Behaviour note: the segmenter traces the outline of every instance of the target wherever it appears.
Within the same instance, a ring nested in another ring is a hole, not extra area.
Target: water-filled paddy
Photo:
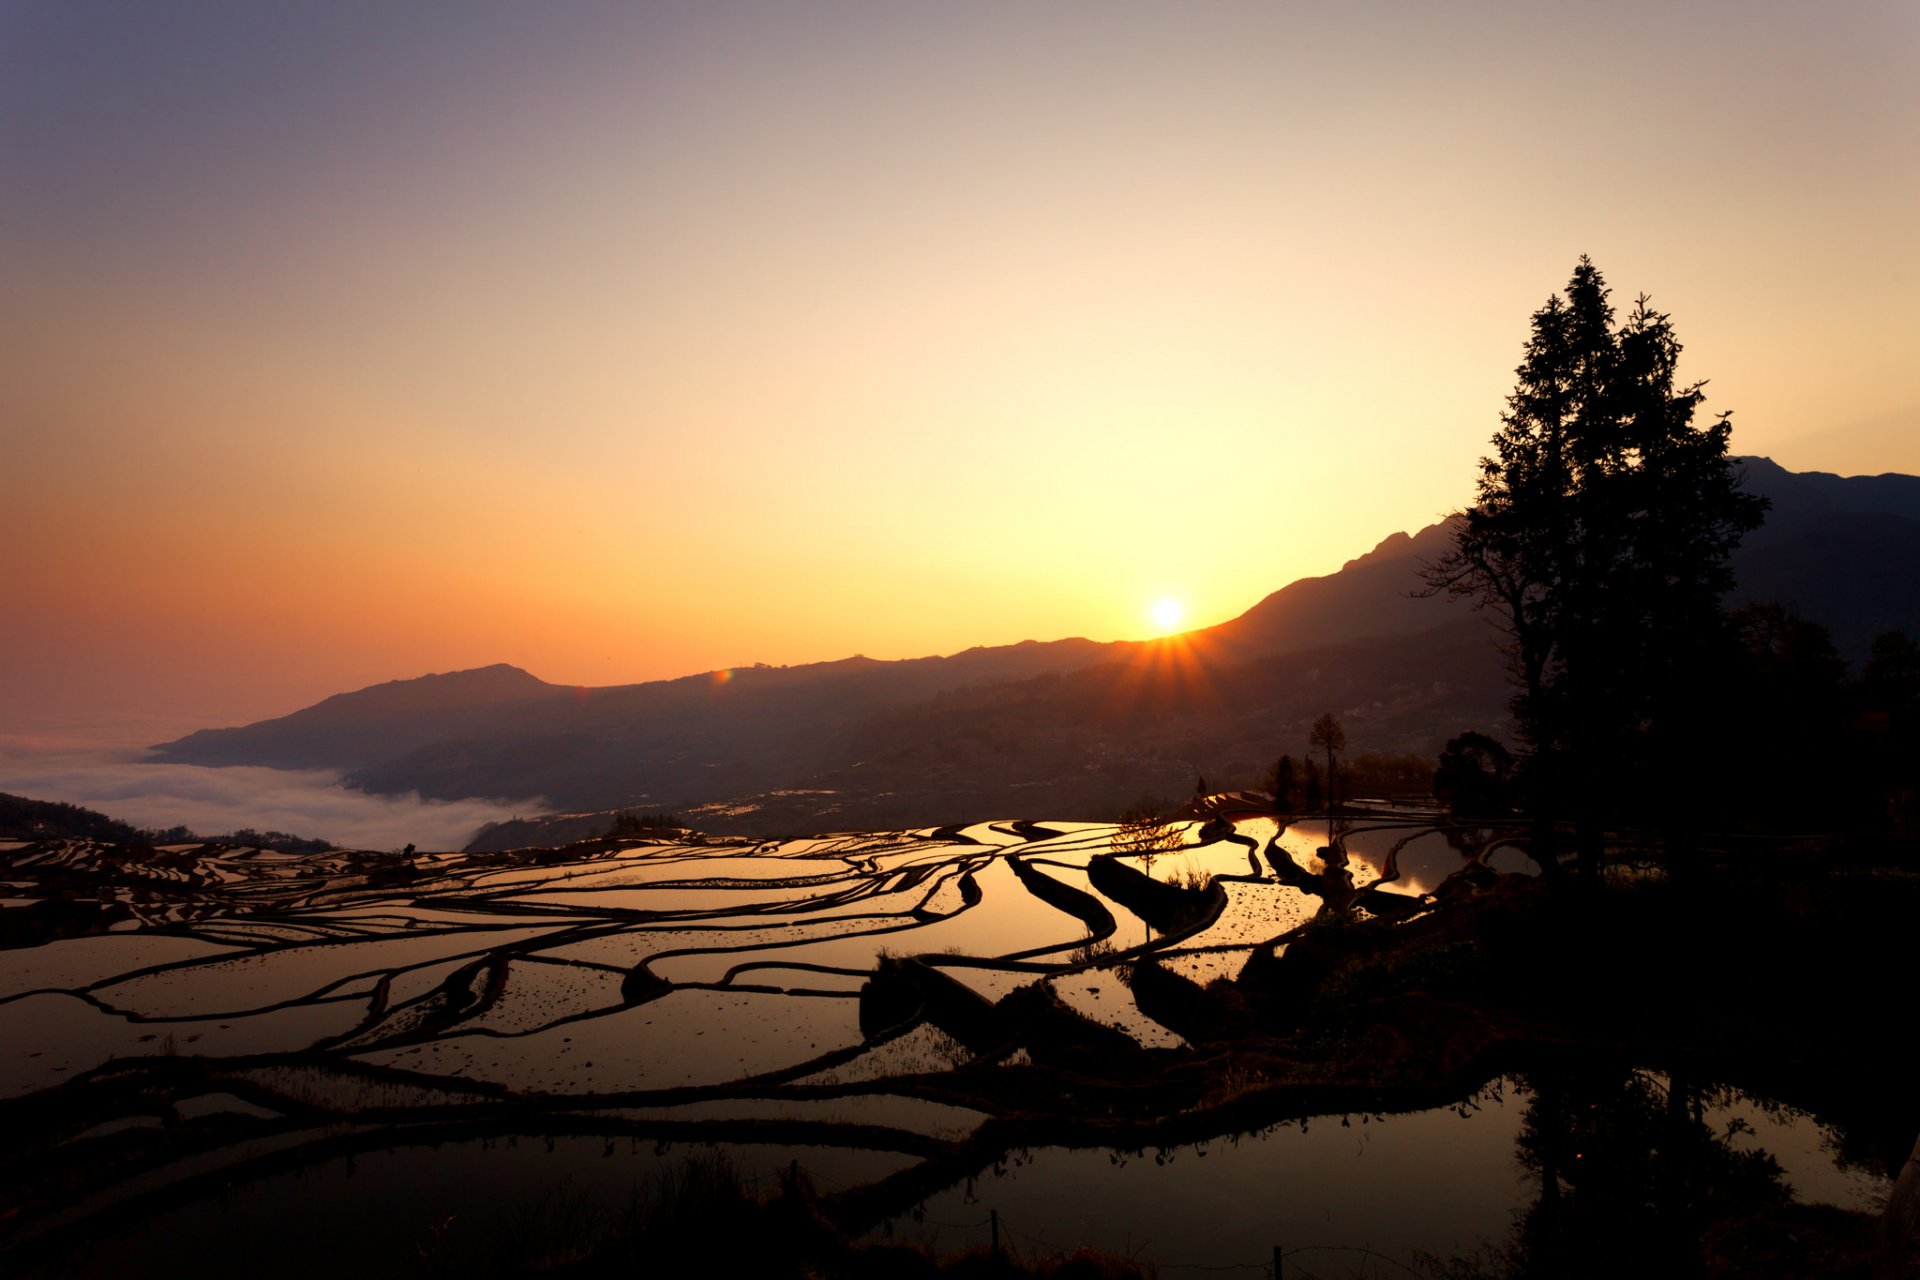
[[[1030,1069],[1075,1070],[1073,1052],[1134,1054],[1143,1074],[1211,1051],[1167,1005],[1136,999],[1128,965],[1144,956],[1198,985],[1233,976],[1358,886],[1421,897],[1461,872],[1538,871],[1517,846],[1401,822],[1353,823],[1328,853],[1326,827],[1245,814],[1183,827],[1183,848],[1153,860],[1151,892],[1184,895],[1179,928],[1163,933],[1129,881],[1101,877],[1113,824],[983,822],[958,831],[845,835],[762,845],[587,844],[553,855],[251,857],[250,851],[184,848],[138,890],[140,912],[125,931],[0,952],[0,1092],[47,1118],[32,1140],[71,1163],[74,1193],[0,1228],[0,1252],[43,1231],[114,1221],[124,1230],[95,1243],[82,1274],[157,1273],[155,1258],[189,1257],[197,1274],[235,1272],[269,1255],[282,1275],[417,1267],[423,1230],[440,1250],[508,1249],[553,1229],[544,1212],[574,1225],[606,1216],[697,1134],[722,1140],[751,1177],[801,1158],[825,1187],[873,1182],[925,1159],[947,1161],[949,1188],[893,1207],[894,1230],[963,1245],[987,1206],[1000,1209],[1013,1236],[1201,1266],[1266,1262],[1274,1244],[1448,1253],[1503,1236],[1531,1193],[1516,1147],[1527,1105],[1514,1085],[1465,1107],[1386,1117],[1321,1118],[1147,1151],[1054,1145],[953,1155],[993,1114],[994,1079]],[[1835,1164],[1811,1120],[1713,1096],[1705,1114],[1773,1154],[1801,1197],[1869,1205],[1884,1183]],[[111,897],[118,866],[99,847],[64,842],[7,851],[9,893],[26,897],[91,874]],[[152,1165],[140,1186],[186,1200],[133,1222],[113,1213],[126,1151]],[[917,979],[883,1000],[876,971],[918,956],[937,977]],[[324,1228],[339,1213],[365,1217],[364,1239]],[[439,1147],[408,1142],[405,1128],[442,1125]],[[753,1125],[781,1125],[779,1141],[758,1141]],[[1328,1253],[1312,1273],[1346,1275]],[[317,1132],[354,1149],[312,1148]]]
[[[150,967],[237,954],[239,949],[192,936],[120,934],[62,940],[0,953],[0,1000],[31,991],[78,988]]]
[[[1541,1174],[1524,1157],[1523,1130],[1538,1122],[1537,1093],[1520,1081],[1507,1078],[1451,1105],[1402,1114],[1323,1115],[1196,1143],[1131,1150],[1053,1147],[1026,1148],[922,1202],[886,1225],[898,1235],[954,1250],[988,1240],[987,1210],[998,1211],[1004,1236],[1038,1254],[1086,1246],[1156,1261],[1166,1270],[1259,1268],[1277,1245],[1290,1260],[1289,1273],[1331,1278],[1399,1274],[1421,1254],[1444,1259],[1504,1244],[1519,1219],[1541,1199]],[[1802,1201],[1876,1212],[1887,1194],[1886,1180],[1837,1166],[1810,1117],[1757,1103],[1739,1092],[1717,1090],[1702,1116],[1708,1135],[1731,1132],[1734,1151],[1766,1151],[1783,1166],[1786,1181]],[[1658,1102],[1671,1082],[1656,1073],[1636,1073]]]
[[[854,999],[827,997],[794,997],[767,992],[672,991],[652,1002],[571,1021],[562,1021],[516,1037],[466,1030],[405,1047],[361,1052],[359,1060],[437,1076],[497,1083],[519,1091],[567,1094],[639,1092],[721,1084],[796,1066],[833,1051],[857,1047],[862,1041]]]

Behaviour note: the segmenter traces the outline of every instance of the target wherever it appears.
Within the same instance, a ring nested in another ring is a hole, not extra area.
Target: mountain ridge
[[[1420,568],[1447,548],[1448,521],[1390,534],[1331,574],[1294,580],[1223,623],[1159,641],[1032,640],[905,660],[847,659],[788,667],[750,666],[628,685],[556,686],[507,664],[373,685],[255,725],[199,732],[154,748],[158,761],[337,768],[351,785],[376,793],[416,791],[426,798],[534,798],[561,809],[674,808],[702,814],[715,829],[939,822],[1025,808],[1092,813],[1146,793],[1183,795],[1196,776],[1243,776],[1304,737],[1306,721],[1323,709],[1341,715],[1355,748],[1430,753],[1461,728],[1502,729],[1508,693],[1486,619],[1458,601],[1421,594]],[[1769,521],[1735,555],[1738,586],[1727,604],[1777,599],[1831,628],[1843,653],[1857,661],[1878,629],[1920,630],[1920,478],[1888,474],[1868,481],[1788,471],[1764,459],[1740,459],[1750,488],[1773,501]]]

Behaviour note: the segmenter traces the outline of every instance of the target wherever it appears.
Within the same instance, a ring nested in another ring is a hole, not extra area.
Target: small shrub
[[[1169,883],[1178,888],[1190,891],[1204,891],[1212,882],[1213,877],[1189,857],[1182,864],[1169,878]]]
[[[1115,950],[1110,941],[1105,939],[1090,940],[1070,953],[1068,958],[1070,963],[1076,965],[1092,965],[1113,954]]]

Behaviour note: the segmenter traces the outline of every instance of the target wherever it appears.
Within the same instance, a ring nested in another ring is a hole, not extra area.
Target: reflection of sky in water
[[[983,895],[981,903],[949,918],[924,924],[907,931],[848,936],[739,955],[730,954],[670,957],[652,963],[653,972],[672,981],[716,981],[728,968],[744,959],[797,962],[835,967],[872,968],[882,950],[898,954],[932,953],[954,948],[965,954],[984,957],[1001,956],[1043,947],[1070,946],[1088,936],[1086,927],[1078,918],[1053,908],[1027,891],[1005,860],[997,860],[977,873],[976,881]]]
[[[1157,855],[1153,860],[1151,875],[1161,882],[1182,881],[1195,874],[1208,878],[1220,875],[1246,876],[1252,874],[1272,874],[1265,865],[1256,866],[1251,860],[1259,853],[1235,842],[1223,841],[1200,847],[1189,847]],[[1137,856],[1126,856],[1118,860],[1143,872],[1147,870],[1144,860]]]
[[[422,858],[423,878],[391,897],[342,872],[337,855],[288,859],[181,847],[164,872],[198,903],[188,920],[163,903],[142,910],[177,933],[126,932],[11,951],[0,969],[0,992],[50,988],[61,994],[1,1011],[23,1044],[67,1040],[74,1052],[26,1051],[36,1066],[13,1083],[17,1093],[121,1055],[151,1055],[168,1034],[191,1037],[196,1054],[243,1042],[287,1049],[350,1034],[344,1050],[382,1061],[399,1053],[415,1068],[553,1088],[649,1088],[667,1080],[712,1082],[806,1062],[821,1041],[844,1047],[852,1004],[783,991],[854,993],[881,953],[999,957],[1038,951],[1060,964],[1088,937],[1084,922],[1031,894],[1001,851],[1011,843],[1045,875],[1102,903],[1116,919],[1115,947],[1149,939],[1129,909],[1092,888],[1084,868],[1114,833],[1111,822],[1045,825],[1024,843],[1006,822],[970,828],[992,847],[893,834],[832,836],[740,849],[630,844],[542,865]],[[1177,958],[1175,969],[1203,981],[1237,972],[1247,946],[1281,935],[1314,914],[1316,899],[1266,879],[1223,881],[1227,908],[1181,948],[1232,948],[1220,958]],[[714,1011],[743,1007],[696,991],[676,992],[649,1016],[627,1016],[625,973],[646,960],[657,977],[680,984],[722,983],[737,965],[820,966],[854,971],[834,976],[763,966],[732,981],[763,1015],[739,1032],[751,1043],[740,1053],[711,1051],[734,1024]],[[1096,991],[1068,985],[1061,997],[1090,1017],[1156,1045],[1168,1037],[1141,1017],[1122,986]],[[1153,870],[1163,878],[1249,874],[1248,847],[1225,839],[1160,858]],[[655,1047],[688,1020],[687,1009],[710,1010],[689,1038],[712,1068],[675,1066],[685,1046]],[[1034,977],[952,967],[957,979],[996,999]],[[590,1073],[573,1047],[596,1041],[617,1027],[643,1050],[599,1054]],[[1359,856],[1380,855],[1413,829],[1357,831],[1349,842]],[[1271,817],[1240,815],[1235,830],[1258,841],[1278,831]],[[288,909],[221,915],[221,894],[250,907],[284,895]],[[424,1045],[382,1049],[383,1040],[430,1027],[438,1038]],[[1325,838],[1306,823],[1278,834],[1288,848]],[[492,957],[450,997],[438,989],[460,970]],[[570,1069],[556,1072],[537,1060],[561,1022],[554,1052]],[[86,987],[110,1008],[91,1009],[64,992]],[[982,900],[967,907],[960,888],[970,870]],[[358,1029],[351,1022],[383,998],[385,1010]],[[785,1043],[758,1033],[779,1025],[793,1033]],[[49,857],[86,857],[84,846],[64,846]],[[135,1024],[111,1009],[156,1020]],[[778,884],[797,875],[819,883]]]
[[[851,892],[855,887],[865,890],[871,883],[834,883],[755,890],[743,887],[724,890],[672,888],[674,887],[583,889],[571,884],[551,892],[524,892],[513,895],[511,902],[549,906],[574,907],[589,910],[679,912],[703,912],[762,907],[772,902],[810,902],[806,917],[911,911],[936,883],[931,877],[912,886],[887,893]]]
[[[1468,858],[1449,843],[1445,832],[1415,825],[1367,825],[1358,822],[1340,834],[1341,847],[1346,851],[1348,871],[1356,888],[1376,883],[1384,891],[1418,896],[1433,892],[1446,878],[1467,866]],[[1324,819],[1293,823],[1279,837],[1277,847],[1308,873],[1322,874],[1328,865],[1318,854],[1327,843],[1327,827]],[[1398,874],[1394,880],[1384,880],[1391,860]],[[1521,870],[1518,866],[1500,865],[1496,870]]]
[[[1237,977],[1251,956],[1252,948],[1237,948],[1217,951],[1167,954],[1159,960],[1164,968],[1204,987],[1216,979]]]
[[[1088,934],[1078,919],[1026,889],[1008,861],[997,823],[994,846],[838,835],[764,849],[625,848],[545,867],[421,860],[427,876],[401,891],[379,890],[359,870],[332,863],[179,850],[167,876],[183,896],[143,905],[127,931],[0,953],[0,1042],[20,1047],[0,1065],[0,1097],[47,1089],[115,1059],[180,1053],[212,1058],[332,1045],[287,1067],[248,1068],[267,1088],[373,1106],[457,1106],[468,1082],[494,1082],[530,1095],[704,1089],[776,1073],[840,1087],[948,1070],[972,1055],[933,1025],[864,1043],[858,989],[882,951],[926,955],[957,981],[994,1000],[1037,981],[1082,1015],[1157,1048],[1182,1043],[1134,1003],[1113,967],[1051,975],[940,962],[1049,949],[1040,962],[1066,966]],[[1389,1118],[1385,1123],[1320,1122],[1180,1152],[1115,1163],[1105,1152],[1036,1152],[974,1188],[983,1205],[995,1194],[1010,1228],[1066,1246],[1090,1240],[1118,1253],[1225,1266],[1321,1239],[1397,1252],[1416,1247],[1445,1252],[1503,1233],[1524,1192],[1511,1155],[1519,1104],[1491,1100],[1464,1123],[1450,1111]],[[1222,881],[1226,906],[1161,962],[1200,984],[1236,975],[1254,945],[1286,933],[1320,909],[1320,899],[1270,879]],[[1869,1206],[1882,1182],[1836,1169],[1806,1117],[1765,1115],[1756,1106],[1709,1116],[1722,1129],[1737,1113],[1757,1130],[1740,1145],[1765,1145],[1803,1197]],[[1355,828],[1347,834],[1350,868],[1364,884],[1396,856],[1402,891],[1427,891],[1468,862],[1439,832],[1403,824]],[[1137,917],[1093,889],[1086,860],[1107,846],[1113,824],[1072,824],[1017,849],[1046,876],[1100,900],[1116,916],[1114,947],[1140,942]],[[1236,841],[1186,849],[1156,863],[1160,877],[1247,874],[1248,850]],[[655,976],[682,984],[719,982],[736,965],[761,965],[721,990],[694,984],[629,1007],[628,970],[648,957]],[[258,1106],[209,1087],[191,1107],[236,1124],[264,1122]],[[1295,823],[1278,842],[1308,869],[1325,826]],[[399,1066],[423,1074],[413,1083],[356,1078],[328,1063]],[[32,892],[34,856],[52,865],[90,856],[81,845],[28,856],[15,892]],[[437,1170],[439,1157],[424,1152],[362,1157],[369,1166]],[[876,1124],[899,1111],[872,1095],[835,1101]],[[206,1205],[163,1218],[193,1239],[216,1210]],[[299,1223],[254,1224],[276,1250],[298,1245]],[[968,1217],[964,1188],[934,1197],[933,1213]],[[92,1122],[96,1134],[148,1122],[109,1108]],[[1495,850],[1487,862],[1533,871],[1517,847]],[[964,907],[960,881],[970,869],[981,901]],[[674,882],[732,873],[729,883],[674,888]],[[831,877],[815,885],[772,882],[796,872]],[[1235,823],[1263,841],[1271,819]],[[728,1099],[750,1116],[773,1100]],[[1318,1275],[1344,1274],[1324,1259],[1302,1265]]]
[[[1040,973],[952,964],[939,965],[939,971],[966,986],[990,1001],[996,1002],[1015,990],[1043,979],[1045,975]]]
[[[1359,1245],[1398,1257],[1415,1248],[1438,1253],[1466,1252],[1480,1239],[1499,1240],[1528,1196],[1513,1155],[1521,1108],[1513,1102],[1460,1116],[1450,1109],[1350,1122],[1335,1117],[1202,1144],[1169,1149],[1170,1161],[1158,1164],[1153,1148],[1116,1163],[1105,1149],[1038,1148],[998,1177],[990,1170],[966,1185],[937,1193],[926,1202],[927,1219],[968,1223],[997,1208],[1005,1231],[1019,1244],[1036,1237],[1062,1249],[1087,1244],[1159,1263],[1216,1267],[1269,1261],[1274,1244],[1290,1250],[1314,1244]],[[1300,1269],[1326,1277],[1380,1273],[1377,1259],[1364,1271],[1336,1252],[1299,1258]],[[984,1231],[925,1228],[944,1249],[959,1248],[985,1240]],[[902,1217],[894,1230],[914,1240],[922,1229]]]
[[[131,935],[126,934],[64,940],[28,948],[0,951],[0,998],[42,988],[68,988],[84,986],[141,968],[188,959],[235,954],[232,948],[188,937]]]
[[[361,1061],[465,1079],[493,1081],[526,1091],[568,1093],[706,1086],[762,1074],[861,1043],[855,999],[789,996],[775,993],[688,990],[671,992],[645,1004],[511,1038],[477,1034],[452,1034],[423,1045],[359,1053]]]
[[[1414,836],[1401,846],[1396,857],[1397,880],[1381,888],[1416,895],[1432,893],[1446,878],[1462,869],[1469,859],[1448,842],[1445,832],[1429,831]]]
[[[1111,968],[1064,975],[1049,982],[1050,988],[1061,1002],[1092,1021],[1118,1029],[1146,1048],[1175,1048],[1185,1044],[1184,1040],[1141,1012],[1126,986]]]
[[[1277,838],[1277,847],[1303,869],[1313,874],[1320,874],[1327,868],[1317,851],[1327,845],[1327,824],[1322,821],[1290,824]]]
[[[1729,1102],[1703,1109],[1703,1118],[1708,1127],[1723,1134],[1736,1119],[1752,1130],[1734,1137],[1732,1144],[1739,1151],[1766,1150],[1780,1165],[1795,1198],[1806,1202],[1833,1204],[1848,1209],[1877,1214],[1883,1210],[1890,1187],[1888,1179],[1858,1168],[1840,1168],[1820,1127],[1805,1113],[1788,1109],[1767,1109],[1739,1096]]]
[[[611,970],[517,958],[509,962],[500,994],[484,1011],[464,1024],[472,1030],[516,1034],[531,1031],[583,1011],[618,1009],[623,1004],[622,985],[625,976]]]
[[[142,1024],[64,993],[39,993],[0,1005],[0,1043],[10,1047],[0,1058],[0,1097],[13,1098],[61,1084],[116,1058],[178,1053],[223,1057],[302,1050],[323,1039],[349,1032],[365,1017],[369,1005],[364,998],[303,1005],[242,1015]]]
[[[1405,1264],[1415,1251],[1446,1257],[1504,1241],[1515,1218],[1538,1198],[1538,1177],[1518,1163],[1515,1146],[1529,1099],[1508,1084],[1478,1094],[1474,1105],[1383,1116],[1321,1117],[1200,1144],[1132,1153],[1051,1147],[1016,1153],[994,1170],[928,1198],[922,1225],[904,1216],[893,1220],[895,1233],[951,1251],[986,1242],[985,1225],[956,1229],[935,1223],[972,1224],[998,1209],[1003,1234],[1023,1248],[1037,1241],[1059,1250],[1086,1245],[1156,1263],[1164,1270],[1266,1263],[1276,1243],[1293,1256],[1299,1273],[1330,1278],[1401,1273],[1396,1265],[1339,1252],[1340,1247],[1369,1249]],[[1704,1116],[1717,1133],[1738,1115],[1757,1131],[1735,1141],[1742,1150],[1763,1147],[1779,1160],[1801,1199],[1873,1212],[1885,1201],[1887,1180],[1836,1168],[1811,1117],[1790,1111],[1774,1118],[1740,1095]]]
[[[1180,940],[1176,945],[1182,949],[1222,946],[1242,946],[1267,941],[1303,924],[1319,911],[1321,900],[1296,888],[1269,882],[1256,883],[1222,882],[1229,904],[1214,923],[1200,932]]]
[[[874,1082],[898,1076],[946,1071],[967,1062],[972,1056],[959,1042],[942,1030],[923,1022],[905,1032],[864,1048],[858,1055],[793,1081],[800,1086],[832,1086]]]
[[[547,888],[567,890],[665,882],[698,882],[710,880],[805,880],[820,881],[849,877],[855,869],[838,859],[754,856],[750,855],[628,859],[613,867],[586,866],[563,870],[541,867],[513,869],[476,878],[475,887],[488,888],[514,883],[537,883]]]
[[[535,939],[550,931],[543,929],[497,929],[484,931],[460,930],[419,937],[393,937],[354,942],[291,947],[150,974],[97,988],[95,995],[109,1005],[151,1017],[185,1017],[237,1012],[292,1000],[318,992],[350,976],[373,970],[395,969],[450,957],[484,954],[492,949]]]
[[[611,1109],[604,1114],[624,1118],[680,1121],[719,1120],[796,1120],[816,1123],[877,1125],[948,1140],[963,1139],[988,1117],[986,1113],[966,1107],[894,1094],[862,1093],[854,1096],[821,1098],[723,1098],[666,1106]]]
[[[1503,873],[1536,876],[1540,874],[1540,867],[1523,849],[1513,844],[1504,844],[1487,852],[1484,861],[1489,868]]]

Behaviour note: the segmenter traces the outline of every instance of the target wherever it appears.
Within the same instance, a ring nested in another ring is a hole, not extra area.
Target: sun
[[[1154,624],[1163,632],[1170,632],[1179,626],[1185,612],[1180,602],[1170,598],[1162,598],[1153,605],[1150,612]]]

